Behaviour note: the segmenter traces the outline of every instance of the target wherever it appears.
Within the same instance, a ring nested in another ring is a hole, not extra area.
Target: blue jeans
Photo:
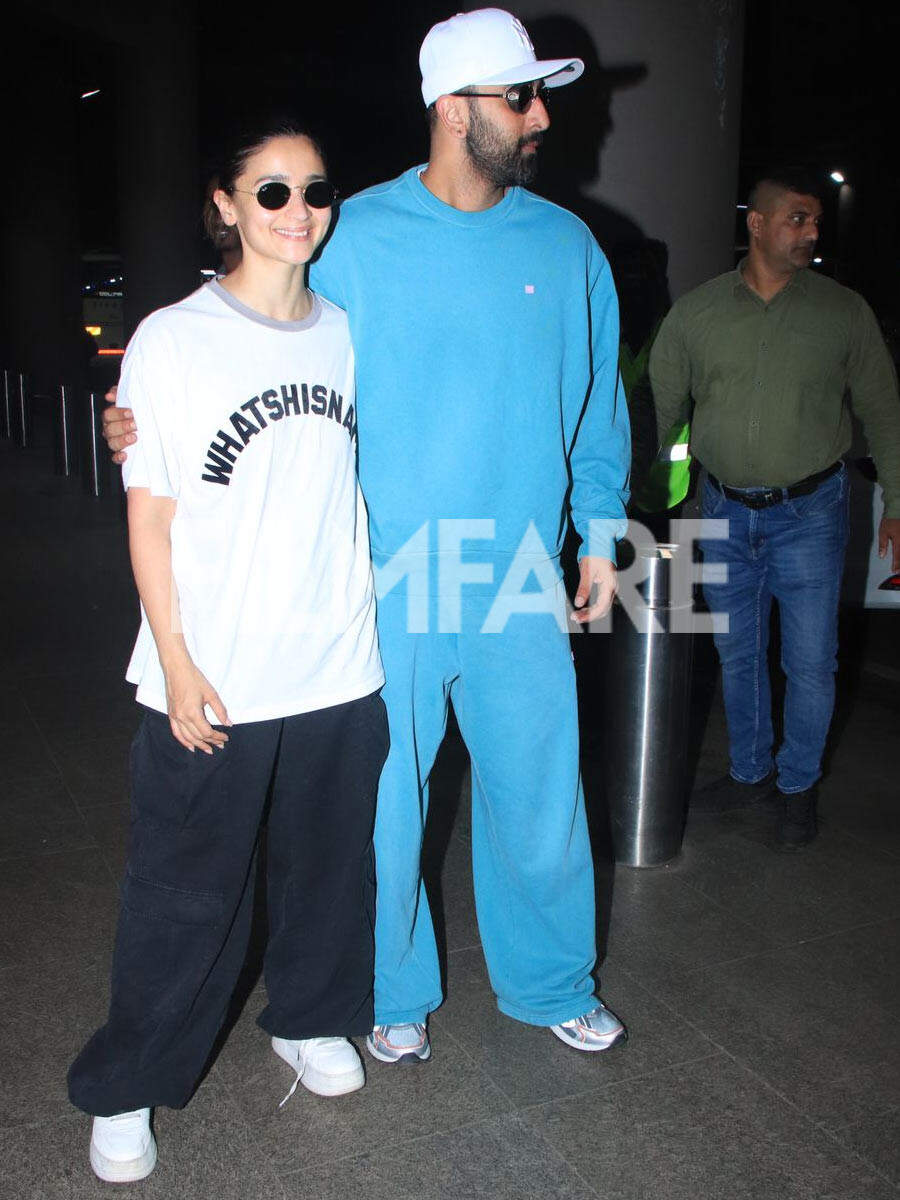
[[[741,782],[759,782],[773,767],[773,737],[767,651],[772,599],[778,601],[781,627],[781,664],[787,678],[783,742],[776,757],[778,790],[789,794],[810,788],[821,775],[821,760],[834,706],[838,605],[848,527],[849,486],[844,466],[810,493],[757,511],[726,497],[707,480],[703,495],[703,517],[729,521],[729,538],[701,542],[705,563],[724,563],[727,567],[727,582],[704,584],[704,595],[710,611],[728,614],[728,632],[714,635],[722,668],[732,776]]]

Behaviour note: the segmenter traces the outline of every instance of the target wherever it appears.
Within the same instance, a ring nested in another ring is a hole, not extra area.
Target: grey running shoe
[[[594,1052],[608,1049],[621,1040],[627,1039],[627,1033],[624,1026],[615,1015],[600,1002],[597,1007],[573,1020],[550,1026],[551,1031],[570,1047],[582,1051]]]
[[[414,1063],[427,1061],[431,1055],[430,1044],[425,1024],[417,1022],[387,1025],[376,1025],[366,1039],[366,1049],[376,1059],[385,1063]]]

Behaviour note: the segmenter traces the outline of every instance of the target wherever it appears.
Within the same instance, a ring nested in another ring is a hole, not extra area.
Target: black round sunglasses
[[[233,188],[232,191],[255,196],[260,206],[269,211],[276,211],[285,207],[289,202],[292,192],[298,190],[307,207],[318,209],[325,209],[333,206],[339,194],[334,185],[329,180],[314,180],[306,184],[292,186],[280,181],[271,181],[264,183],[255,191]]]

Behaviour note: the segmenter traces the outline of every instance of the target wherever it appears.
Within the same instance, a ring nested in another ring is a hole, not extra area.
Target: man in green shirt
[[[716,634],[730,742],[730,774],[696,794],[694,805],[720,811],[769,796],[776,783],[783,800],[774,842],[779,849],[798,850],[816,837],[815,801],[824,745],[833,710],[839,592],[848,527],[848,482],[841,458],[851,446],[847,392],[867,435],[884,493],[884,516],[878,532],[882,557],[891,549],[894,571],[900,569],[900,404],[894,367],[871,310],[858,294],[809,269],[823,208],[810,181],[787,174],[764,178],[752,190],[748,206],[749,252],[736,269],[710,281],[678,300],[663,322],[651,353],[650,369],[660,437],[692,407],[691,452],[709,472],[703,494],[703,516],[729,521],[727,539],[702,542],[705,562],[725,565],[703,589],[709,609],[728,616],[728,631]],[[773,598],[779,603],[786,689],[783,742],[774,760],[767,658],[769,617]]]

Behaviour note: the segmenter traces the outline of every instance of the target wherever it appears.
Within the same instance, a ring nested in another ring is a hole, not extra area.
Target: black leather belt
[[[712,474],[708,473],[709,482],[727,498],[739,502],[752,509],[762,509],[780,503],[784,500],[811,493],[825,480],[838,472],[844,464],[839,460],[823,470],[810,475],[786,488],[771,488],[746,491],[724,485]]]

